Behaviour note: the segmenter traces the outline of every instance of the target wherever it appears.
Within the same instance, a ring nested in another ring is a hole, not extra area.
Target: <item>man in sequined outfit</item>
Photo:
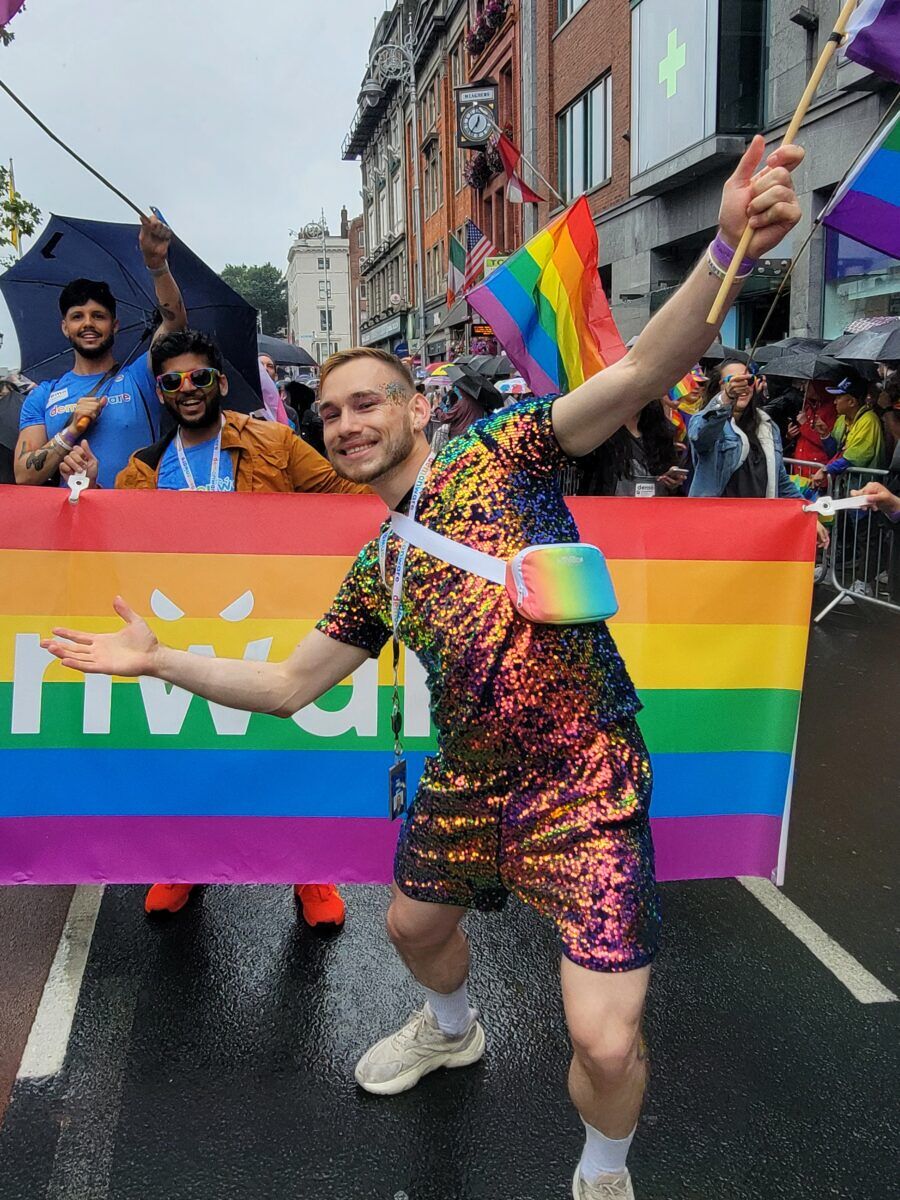
[[[288,717],[381,651],[393,632],[392,594],[399,594],[398,635],[428,670],[439,753],[429,761],[400,835],[388,925],[390,937],[423,989],[425,1004],[406,1024],[371,1048],[357,1064],[356,1079],[369,1092],[389,1095],[408,1089],[432,1069],[472,1064],[484,1054],[485,1035],[468,998],[469,951],[461,923],[469,909],[499,910],[511,891],[554,922],[561,936],[563,1004],[574,1051],[569,1092],[585,1126],[586,1144],[571,1187],[574,1200],[627,1200],[635,1195],[625,1161],[640,1111],[648,1068],[640,1024],[660,925],[649,826],[650,764],[636,719],[640,704],[605,623],[549,627],[519,617],[502,588],[410,547],[398,572],[399,538],[390,536],[381,563],[377,541],[364,547],[321,623],[283,664],[211,659],[166,648],[120,599],[115,603],[125,629],[103,636],[59,629],[45,645],[67,665],[87,672],[158,677],[221,704]],[[776,150],[759,173],[763,142],[757,137],[724,188],[718,240],[623,360],[554,401],[533,399],[496,413],[449,442],[432,462],[423,432],[431,415],[406,366],[377,350],[350,350],[335,355],[322,370],[319,397],[327,451],[337,473],[373,488],[391,509],[413,508],[420,523],[496,557],[509,559],[526,545],[579,539],[556,481],[561,465],[596,448],[653,398],[665,393],[704,353],[716,332],[705,319],[719,286],[723,255],[736,245],[749,218],[754,231],[749,253],[757,259],[780,241],[800,217],[789,174],[803,156],[795,147]]]

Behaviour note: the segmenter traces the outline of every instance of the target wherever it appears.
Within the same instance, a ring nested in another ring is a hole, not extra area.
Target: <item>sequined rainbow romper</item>
[[[410,547],[404,578],[400,638],[426,668],[439,753],[429,759],[399,840],[394,872],[399,889],[416,900],[499,910],[511,891],[557,924],[565,954],[577,964],[600,971],[625,971],[650,962],[658,945],[659,915],[648,814],[651,786],[650,761],[635,717],[641,705],[605,623],[571,626],[536,625],[517,615],[503,589]],[[567,461],[552,431],[552,401],[532,399],[490,416],[451,441],[433,462],[416,514],[421,523],[497,557],[510,558],[525,545],[579,540],[556,479]],[[318,628],[328,636],[378,654],[391,636],[390,589],[382,581],[376,540],[363,548]],[[392,580],[399,539],[391,536],[387,552],[387,580]]]

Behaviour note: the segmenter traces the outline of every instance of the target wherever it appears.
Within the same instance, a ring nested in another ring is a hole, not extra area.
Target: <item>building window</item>
[[[588,0],[558,0],[558,24],[561,25],[578,11]]]
[[[436,212],[442,203],[442,184],[441,157],[438,143],[434,140],[428,150],[426,159],[424,183],[426,216],[430,216]]]
[[[319,257],[317,261],[317,269],[321,271],[331,269],[331,262],[330,257]]]
[[[825,291],[823,311],[823,336],[828,339],[839,337],[852,322],[862,318],[900,316],[900,261],[864,245],[834,230],[825,229]]]
[[[333,327],[333,310],[319,309],[320,332],[331,332]]]
[[[717,132],[754,132],[764,123],[764,104],[768,58],[766,42],[768,0],[730,0],[720,5],[719,18]]]
[[[319,298],[323,300],[326,298],[326,282],[324,279],[318,281]],[[332,297],[332,284],[330,280],[327,283],[327,297],[330,301]]]
[[[359,285],[359,297],[361,301],[367,301],[367,286],[364,281],[360,281]]]
[[[569,203],[583,193],[608,181],[611,175],[612,140],[611,135],[611,77],[607,75],[557,116],[557,144],[559,189]]]
[[[365,248],[365,230],[363,226],[358,229],[358,246],[361,250]]]

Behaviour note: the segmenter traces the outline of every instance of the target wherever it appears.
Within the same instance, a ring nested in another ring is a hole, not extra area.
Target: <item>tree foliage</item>
[[[261,313],[262,333],[275,336],[284,335],[288,324],[287,286],[280,270],[270,263],[259,266],[242,264],[238,265],[227,264],[220,277]]]
[[[41,217],[41,212],[37,207],[22,197],[17,191],[10,195],[8,169],[0,164],[0,264],[10,266],[16,259],[14,236],[17,228],[19,236],[33,236]]]

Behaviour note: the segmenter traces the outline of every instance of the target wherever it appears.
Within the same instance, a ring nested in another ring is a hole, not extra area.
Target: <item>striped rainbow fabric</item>
[[[536,396],[567,392],[627,353],[614,321],[598,273],[598,238],[586,197],[581,198],[498,267],[482,283],[467,294],[468,304],[492,326],[495,335]]]
[[[0,883],[193,881],[200,882],[387,881],[398,826],[386,819],[390,752],[390,666],[387,654],[289,721],[225,709],[153,680],[88,679],[66,670],[39,647],[39,639],[59,622],[98,631],[119,626],[110,601],[118,591],[174,646],[256,659],[284,657],[327,606],[356,550],[375,532],[384,510],[376,498],[88,492],[75,507],[53,489],[0,489]],[[646,705],[641,721],[655,764],[653,819],[661,879],[771,874],[781,859],[811,599],[814,523],[792,501],[581,499],[571,502],[584,539],[605,549],[622,606],[611,627]],[[433,745],[422,669],[411,655],[401,676],[407,746],[413,775]]]

